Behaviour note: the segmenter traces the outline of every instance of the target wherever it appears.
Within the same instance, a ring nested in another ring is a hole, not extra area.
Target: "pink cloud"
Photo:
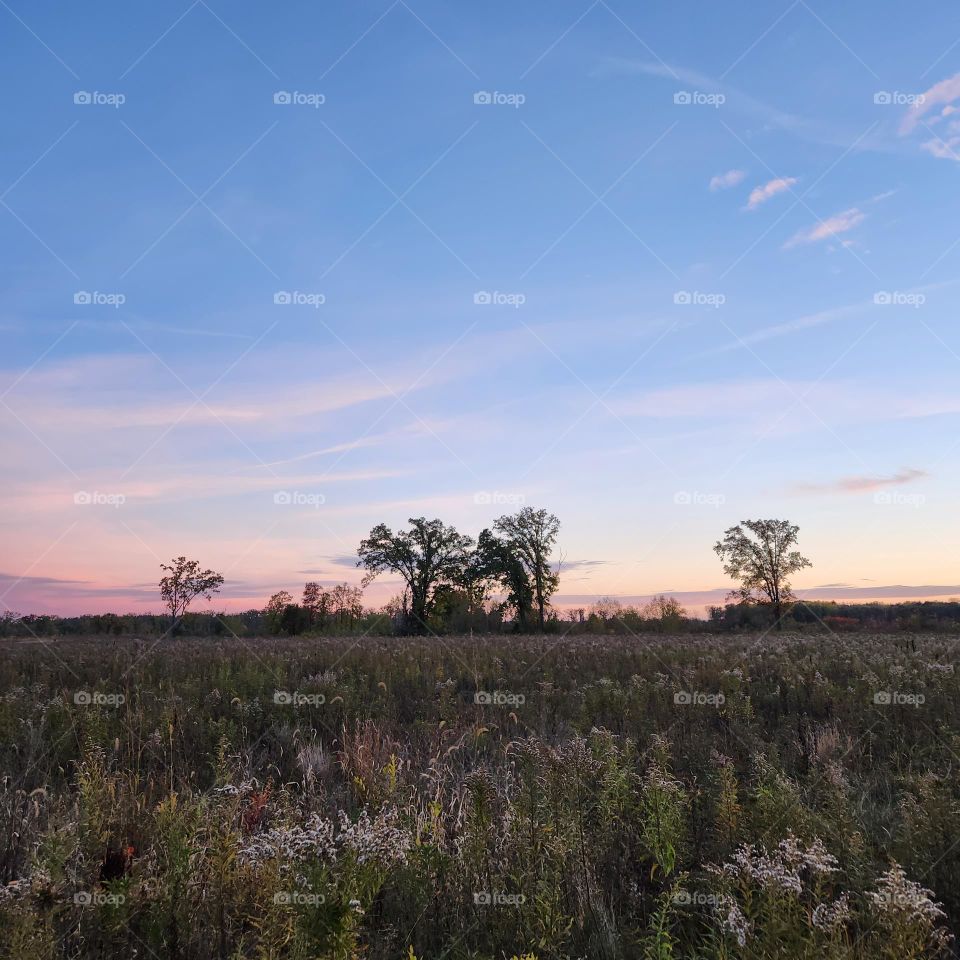
[[[896,486],[905,484],[930,475],[925,470],[910,468],[886,477],[857,476],[842,478],[836,481],[822,484],[804,484],[795,488],[800,492],[822,493],[845,492],[859,492],[870,491],[889,486]]]
[[[946,116],[953,112],[952,102],[960,98],[960,72],[939,82],[933,86],[915,100],[908,109],[901,122],[899,131],[901,135],[909,134],[921,122],[923,117],[940,104],[946,105],[941,115]]]
[[[747,204],[747,209],[753,210],[774,196],[788,189],[798,182],[797,178],[787,177],[773,179],[764,184],[753,189],[749,196]]]
[[[742,182],[746,175],[745,171],[737,169],[733,169],[723,174],[712,177],[708,188],[712,191],[716,191],[729,188],[737,185]]]
[[[784,244],[784,250],[802,244],[812,243],[831,238],[855,228],[866,218],[866,214],[856,208],[851,208],[820,222],[814,226],[797,232],[793,237]]]

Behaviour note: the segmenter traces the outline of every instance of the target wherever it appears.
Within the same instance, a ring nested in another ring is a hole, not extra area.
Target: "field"
[[[960,680],[954,668],[958,642],[950,636],[752,634],[716,636],[349,638],[3,641],[0,675],[0,955],[21,958],[494,958],[911,958],[955,955],[951,934],[960,915]]]

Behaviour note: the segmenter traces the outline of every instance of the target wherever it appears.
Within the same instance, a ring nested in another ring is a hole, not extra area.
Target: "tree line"
[[[190,604],[198,597],[214,598],[224,585],[224,576],[182,556],[163,566],[160,594],[167,612],[166,632],[186,632],[202,635],[336,633],[404,634],[512,630],[610,632],[649,630],[741,629],[818,626],[836,630],[873,628],[952,629],[960,622],[960,604],[952,601],[894,604],[840,604],[814,600],[798,604],[790,583],[793,574],[812,565],[797,549],[799,527],[785,520],[746,520],[728,529],[714,547],[725,573],[738,584],[724,605],[711,608],[708,621],[689,617],[676,599],[660,595],[640,608],[624,606],[615,598],[601,598],[590,607],[559,612],[550,605],[559,584],[562,561],[555,558],[561,521],[547,510],[528,508],[500,517],[475,539],[436,519],[410,518],[407,528],[395,530],[378,523],[359,544],[357,566],[365,571],[360,586],[344,583],[326,587],[315,581],[305,583],[299,602],[285,589],[274,594],[263,609],[228,615],[189,613]],[[0,635],[106,634],[157,633],[161,618],[148,614],[107,614],[68,618],[34,615],[22,616],[9,611],[0,618]],[[403,589],[378,611],[363,605],[363,590],[383,573],[397,576]]]

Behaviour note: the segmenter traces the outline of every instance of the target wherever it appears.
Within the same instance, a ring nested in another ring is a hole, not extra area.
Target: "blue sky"
[[[436,514],[473,534],[519,502],[551,508],[563,521],[562,603],[673,590],[694,606],[726,585],[710,547],[726,527],[748,516],[786,516],[801,525],[801,544],[815,564],[797,586],[875,597],[960,594],[955,567],[959,339],[957,325],[960,13],[931,5],[790,3],[643,9],[610,2],[466,6],[422,1],[336,4],[169,3],[78,7],[0,3],[6,90],[0,172],[2,268],[0,420],[5,456],[3,604],[18,611],[154,608],[157,563],[184,552],[227,572],[229,606],[259,605],[274,588],[356,577],[348,558],[372,524]],[[369,595],[377,603],[396,587],[387,581]]]

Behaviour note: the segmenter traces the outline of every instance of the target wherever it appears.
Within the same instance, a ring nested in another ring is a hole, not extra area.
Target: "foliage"
[[[744,603],[765,602],[772,608],[776,625],[781,628],[784,605],[795,599],[788,577],[812,564],[795,549],[799,528],[786,520],[766,520],[746,520],[726,531],[724,538],[713,547],[723,562],[724,572],[731,578],[740,582],[740,587],[732,594]]]
[[[668,957],[710,960],[929,958],[944,954],[960,913],[960,850],[954,846],[960,789],[953,771],[960,746],[960,683],[955,636],[830,634],[688,633],[680,637],[646,634],[454,638],[249,637],[240,638],[4,640],[0,665],[0,956],[71,960],[110,956],[349,958],[445,957],[460,960]]]
[[[192,601],[198,596],[202,596],[209,600],[219,591],[224,582],[224,577],[210,569],[202,570],[198,561],[188,560],[184,555],[174,559],[171,564],[161,564],[161,569],[167,571],[160,581],[159,586],[162,600],[170,612],[172,626],[176,626],[177,622],[183,617]]]

